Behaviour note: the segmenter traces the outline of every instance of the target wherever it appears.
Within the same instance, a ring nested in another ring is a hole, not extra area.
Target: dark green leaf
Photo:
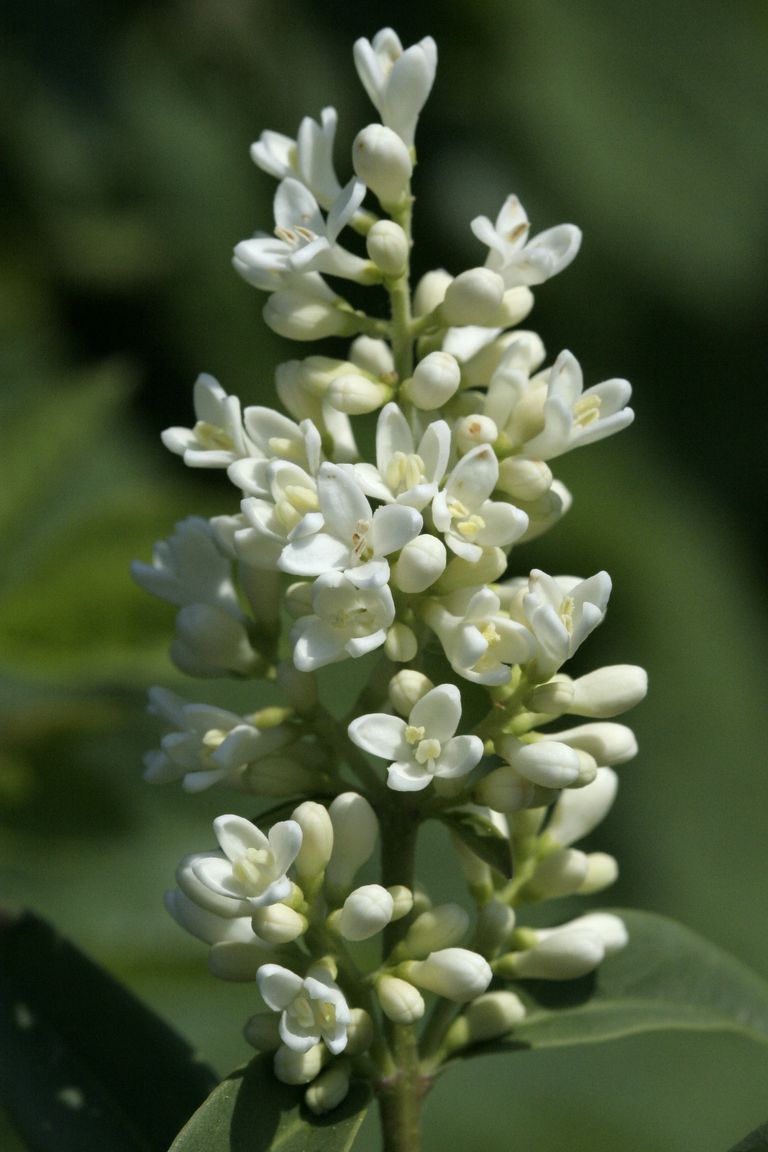
[[[731,1031],[768,1043],[768,984],[731,955],[670,919],[653,914],[624,910],[613,910],[626,922],[630,944],[591,975],[572,981],[525,981],[520,988],[529,1008],[526,1018],[509,1039],[486,1046],[484,1050],[558,1047],[602,1041],[651,1030]]]
[[[303,1088],[283,1084],[274,1077],[271,1055],[259,1055],[244,1069],[239,1070],[223,1081],[191,1119],[172,1145],[170,1152],[306,1152],[345,1152],[351,1147],[367,1111],[369,1095],[366,1085],[353,1083],[347,1098],[338,1108],[321,1118],[313,1116],[302,1104]]]
[[[730,1152],[766,1152],[768,1149],[768,1123],[765,1123],[751,1133],[730,1150]]]
[[[512,874],[512,860],[509,840],[488,820],[480,813],[466,810],[443,813],[440,818],[455,835],[474,853],[492,867],[496,869],[509,880]]]
[[[0,1100],[32,1152],[163,1152],[193,1110],[204,1100],[217,1080],[211,1071],[198,1061],[184,1041],[121,985],[36,916],[28,914],[0,919]]]

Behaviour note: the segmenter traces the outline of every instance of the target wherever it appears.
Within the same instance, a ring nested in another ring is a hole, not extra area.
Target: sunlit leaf
[[[305,1152],[345,1152],[350,1149],[364,1119],[369,1101],[368,1090],[361,1084],[353,1084],[346,1100],[325,1117],[314,1117],[301,1103],[303,1093],[302,1088],[283,1084],[275,1079],[270,1055],[261,1055],[223,1081],[191,1119],[172,1145],[171,1152]]]

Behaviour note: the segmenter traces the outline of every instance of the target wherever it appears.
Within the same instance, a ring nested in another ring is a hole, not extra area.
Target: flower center
[[[583,395],[577,400],[573,406],[573,412],[576,424],[582,427],[586,427],[593,423],[597,422],[600,418],[601,398],[597,395],[593,394],[591,395]]]
[[[573,635],[573,614],[575,606],[573,598],[569,596],[565,596],[561,605],[559,615],[569,636]]]
[[[272,852],[266,848],[250,848],[246,849],[233,865],[233,874],[239,882],[261,892],[269,881],[273,862]]]
[[[386,466],[384,478],[391,491],[398,494],[408,491],[424,480],[425,476],[425,467],[423,459],[418,454],[407,454],[401,451],[396,451],[391,458]]]
[[[206,449],[214,449],[233,451],[235,446],[231,436],[225,429],[206,421],[196,421],[193,431],[198,442]]]
[[[420,741],[415,752],[415,758],[417,762],[422,765],[429,765],[438,759],[441,753],[441,744],[436,738],[427,738]]]
[[[353,554],[358,561],[363,562],[369,559],[373,553],[367,542],[367,535],[370,528],[370,521],[366,520],[358,520],[352,535],[352,550]]]

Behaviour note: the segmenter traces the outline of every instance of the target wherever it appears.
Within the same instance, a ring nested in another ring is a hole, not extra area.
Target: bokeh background
[[[623,374],[635,385],[636,423],[628,433],[563,461],[559,471],[576,496],[573,511],[553,534],[512,554],[512,571],[612,572],[615,590],[607,622],[585,647],[581,666],[637,661],[650,669],[652,693],[633,719],[642,755],[623,769],[619,801],[595,842],[620,857],[623,877],[609,901],[668,913],[723,945],[768,977],[766,614],[766,243],[768,239],[768,10],[756,0],[578,0],[448,0],[440,5],[297,0],[206,0],[153,4],[124,0],[41,0],[1,10],[3,262],[0,270],[3,565],[0,574],[0,898],[41,910],[171,1019],[223,1073],[248,1056],[238,1029],[251,1009],[252,989],[218,984],[206,976],[204,951],[166,919],[160,900],[180,856],[209,842],[209,819],[234,801],[150,788],[141,782],[141,756],[158,738],[143,709],[146,684],[163,682],[195,700],[244,701],[225,686],[179,681],[166,658],[174,613],[131,586],[127,566],[184,515],[231,510],[234,491],[216,476],[188,473],[158,445],[160,428],[189,421],[192,379],[206,369],[249,403],[271,401],[273,366],[297,352],[264,329],[260,296],[230,271],[232,244],[270,223],[271,181],[249,163],[248,146],[266,126],[293,135],[301,117],[332,103],[342,111],[336,164],[345,180],[350,139],[373,116],[351,67],[351,41],[391,23],[406,43],[432,33],[441,54],[436,88],[420,122],[417,188],[417,269],[443,265],[454,273],[483,257],[467,223],[517,191],[537,230],[571,220],[585,230],[583,253],[567,272],[539,290],[531,321],[553,355],[567,346],[580,358],[588,383]],[[768,1116],[768,1051],[728,1036],[649,1036],[570,1052],[476,1060],[446,1074],[428,1105],[426,1146],[580,1152],[724,1150]],[[435,842],[425,863],[437,872],[443,846]],[[17,1146],[0,1117],[0,1145]],[[379,1147],[371,1126],[360,1147]]]

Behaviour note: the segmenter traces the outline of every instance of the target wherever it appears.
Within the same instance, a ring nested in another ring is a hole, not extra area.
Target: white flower
[[[389,564],[383,557],[400,549],[417,535],[422,525],[422,517],[414,508],[395,503],[380,507],[374,512],[352,473],[334,464],[326,463],[320,467],[317,484],[320,513],[310,513],[298,527],[281,555],[279,565],[282,570],[299,576],[316,576],[331,570],[343,570],[349,581],[362,588],[376,587],[385,584],[389,577]]]
[[[192,935],[210,945],[230,941],[250,945],[254,940],[254,933],[249,916],[225,917],[201,905],[179,888],[166,891],[164,902],[166,910],[179,925]]]
[[[264,498],[253,496],[246,497],[240,504],[247,524],[234,532],[234,547],[239,558],[258,569],[276,569],[290,537],[304,521],[308,513],[319,515],[319,506],[316,479],[298,465],[284,461],[272,461],[267,468],[268,490]]]
[[[394,501],[421,510],[432,500],[445,473],[450,453],[451,434],[449,426],[444,420],[434,421],[428,425],[417,447],[407,419],[396,403],[389,403],[382,409],[377,422],[376,443],[376,466],[364,463],[354,465],[354,472],[365,494],[386,503]]]
[[[152,565],[135,560],[130,568],[134,580],[149,593],[180,607],[197,603],[213,605],[240,619],[242,614],[231,576],[231,563],[218,546],[215,535],[208,521],[192,516],[176,524],[174,533],[168,539],[156,543],[153,549]]]
[[[149,712],[165,719],[175,730],[163,737],[160,750],[147,754],[145,779],[156,784],[181,779],[186,791],[199,791],[217,783],[237,784],[249,764],[270,756],[293,740],[293,734],[283,724],[260,731],[243,716],[205,704],[187,704],[183,699],[164,689],[156,687],[149,692]]]
[[[322,109],[319,123],[310,117],[304,117],[300,124],[296,140],[274,131],[265,130],[258,141],[251,146],[251,158],[264,171],[280,180],[290,176],[298,178],[313,194],[322,207],[329,208],[342,190],[335,173],[333,162],[333,148],[338,116],[333,106]]]
[[[583,377],[579,363],[569,351],[563,351],[547,375],[547,388],[542,410],[543,428],[539,433],[526,441],[523,451],[528,458],[550,460],[574,448],[599,441],[628,426],[634,420],[634,411],[626,406],[631,394],[631,385],[624,379],[611,379],[583,391]]]
[[[372,43],[362,37],[354,43],[354,60],[358,75],[369,97],[379,113],[385,125],[397,132],[407,146],[412,147],[418,117],[434,82],[437,60],[437,49],[433,39],[429,36],[404,51],[397,35],[391,28],[385,28],[375,35]]]
[[[322,460],[321,434],[311,419],[303,419],[299,424],[271,408],[252,405],[245,410],[244,423],[253,448],[251,457],[238,460],[228,468],[229,479],[247,495],[268,496],[270,489],[270,465],[276,460],[284,460],[308,471],[311,476],[315,476]]]
[[[461,695],[454,684],[442,684],[426,693],[413,707],[407,720],[382,713],[365,715],[353,720],[348,729],[350,740],[371,754],[394,761],[388,767],[388,787],[400,791],[417,791],[426,788],[434,777],[452,779],[466,775],[477,765],[483,754],[483,744],[479,737],[471,735],[454,736],[461,717]]]
[[[301,671],[312,671],[325,665],[343,660],[348,656],[359,657],[385,643],[387,630],[394,621],[395,608],[390,589],[386,584],[379,587],[358,588],[342,572],[332,571],[320,576],[314,583],[311,590],[313,613],[299,618],[291,630],[294,663]]]
[[[451,666],[463,677],[480,684],[505,684],[511,676],[511,665],[527,663],[535,649],[534,638],[523,623],[510,619],[508,613],[502,611],[500,598],[488,587],[474,588],[470,587],[429,602],[425,609],[426,621],[439,637]]]
[[[223,815],[214,820],[213,828],[222,851],[196,854],[192,859],[192,870],[202,884],[216,894],[234,900],[245,912],[277,903],[291,894],[292,882],[285,874],[296,858],[302,843],[302,829],[294,819],[275,823],[266,835],[247,819],[234,815]]]
[[[529,525],[527,515],[512,504],[491,500],[490,497],[498,481],[499,471],[497,459],[489,445],[480,445],[461,458],[449,475],[444,489],[437,493],[432,502],[432,511],[435,527],[444,534],[446,544],[458,555],[471,562],[479,560],[484,548],[496,546],[505,547],[521,537]]]
[[[322,967],[316,965],[310,968],[304,979],[288,969],[275,964],[263,964],[257,972],[257,981],[262,997],[269,1007],[281,1013],[279,1028],[281,1039],[286,1046],[296,1052],[306,1052],[322,1040],[333,1055],[338,1055],[347,1045],[347,1028],[351,1020],[350,1010],[342,992]]]
[[[575,652],[583,641],[603,621],[611,589],[611,579],[604,570],[583,581],[570,577],[552,577],[539,570],[532,570],[528,581],[529,591],[523,597],[523,611],[529,627],[537,642],[536,667],[539,673],[552,675]]]
[[[557,274],[570,264],[577,254],[581,243],[581,231],[573,225],[567,224],[557,226],[539,234],[528,242],[529,223],[526,213],[516,196],[508,196],[493,224],[486,216],[478,216],[471,223],[472,230],[477,238],[490,248],[485,265],[501,275],[507,288],[540,284]]]
[[[242,426],[240,403],[237,397],[228,395],[219,383],[211,375],[201,374],[195,382],[193,393],[196,422],[194,428],[172,427],[162,432],[162,441],[170,451],[183,456],[185,464],[191,467],[224,468],[241,457],[249,455],[251,447]]]

